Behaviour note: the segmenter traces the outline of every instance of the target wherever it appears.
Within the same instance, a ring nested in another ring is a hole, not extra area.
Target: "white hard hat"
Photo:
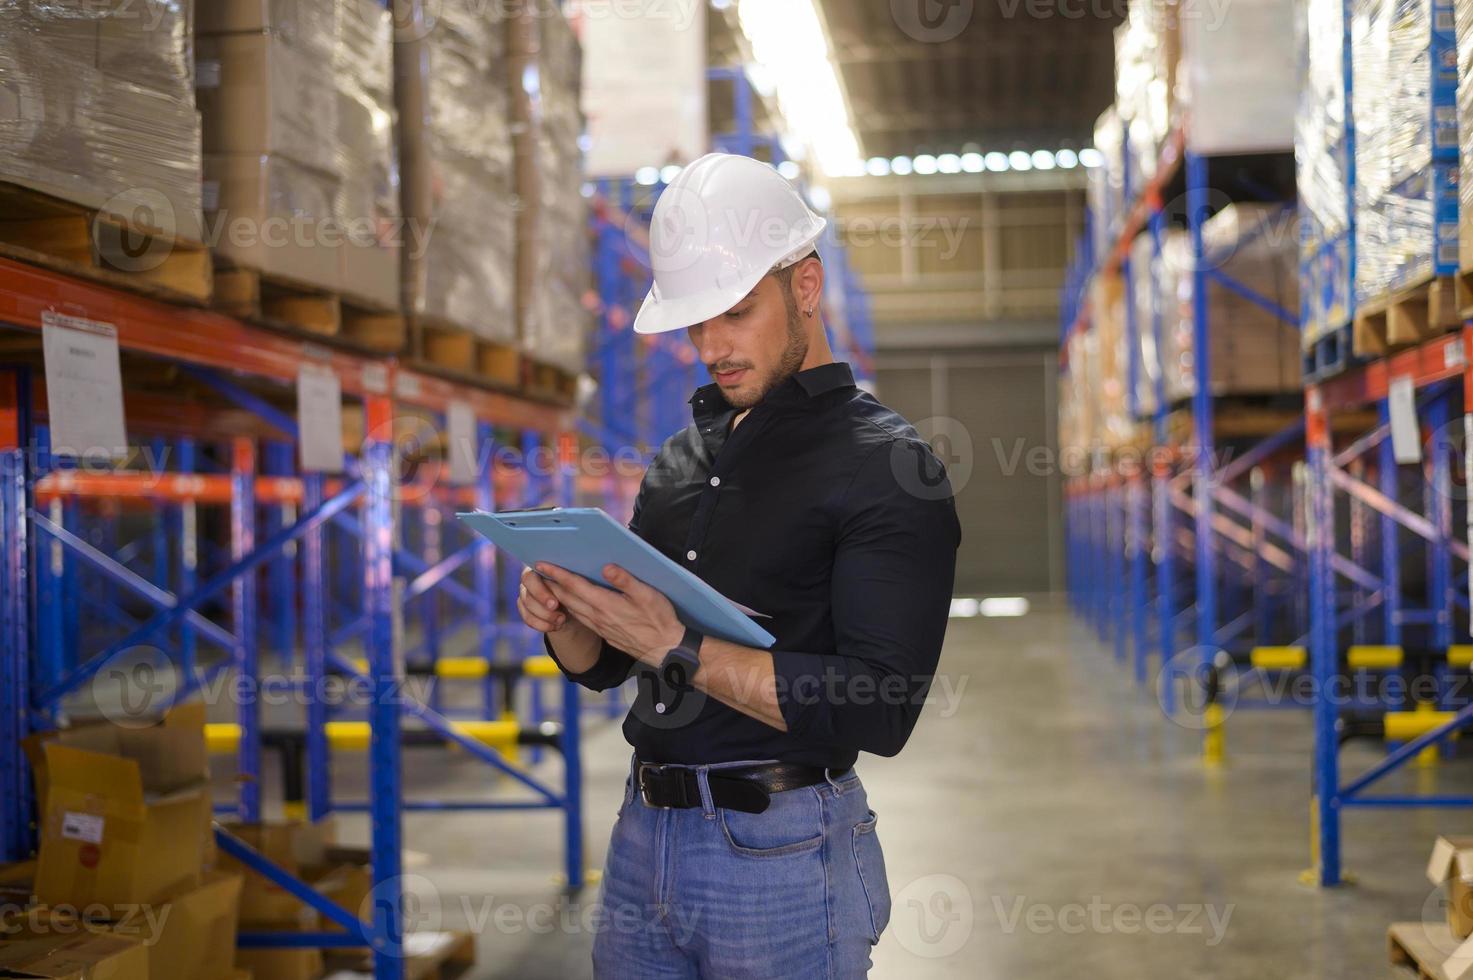
[[[793,264],[809,255],[828,222],[811,210],[786,178],[766,163],[744,156],[710,152],[685,167],[660,195],[653,212],[649,239],[653,284],[634,320],[635,332],[649,334],[685,328],[726,312],[748,294],[766,274]]]

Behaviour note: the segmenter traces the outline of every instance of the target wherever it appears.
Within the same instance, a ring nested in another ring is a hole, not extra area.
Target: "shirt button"
[[[689,550],[686,554],[686,558],[691,561],[696,560],[697,556],[697,552],[694,550]]]
[[[710,485],[714,487],[718,487],[721,482],[720,478],[717,476],[712,476],[709,481]]]

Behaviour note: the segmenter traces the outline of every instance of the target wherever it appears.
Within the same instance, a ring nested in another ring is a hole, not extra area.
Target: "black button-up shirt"
[[[698,692],[674,697],[659,688],[656,672],[640,665],[639,693],[622,729],[641,760],[692,764],[765,759],[839,768],[853,765],[860,750],[888,756],[897,753],[911,734],[934,673],[947,623],[960,532],[949,482],[941,463],[910,423],[855,385],[848,364],[832,363],[799,372],[771,390],[733,430],[735,411],[714,383],[701,387],[691,398],[695,423],[666,441],[644,476],[630,526],[638,535],[730,598],[771,618],[758,620],[778,640],[772,650],[778,700],[788,731],[780,731]],[[606,642],[594,666],[570,678],[595,691],[622,684],[638,661]]]

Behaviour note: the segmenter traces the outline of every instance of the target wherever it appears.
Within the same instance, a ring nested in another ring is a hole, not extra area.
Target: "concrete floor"
[[[1308,862],[1309,734],[1307,711],[1236,711],[1228,722],[1228,765],[1210,772],[1198,760],[1199,734],[1164,719],[1150,691],[1138,689],[1097,638],[1055,603],[1036,603],[1032,614],[1017,620],[953,620],[933,699],[905,751],[896,759],[861,758],[860,769],[877,812],[894,904],[894,916],[875,954],[875,977],[1341,978],[1390,976],[1384,936],[1388,922],[1441,915],[1422,872],[1434,834],[1473,830],[1458,811],[1355,811],[1345,821],[1345,857],[1359,884],[1328,892],[1304,886],[1297,878]],[[412,814],[405,819],[409,883],[424,925],[466,929],[481,920],[479,978],[573,978],[589,976],[591,889],[570,903],[558,897],[562,824],[553,812],[496,815]],[[586,744],[588,864],[600,868],[622,785],[627,750],[614,723],[592,718]],[[433,748],[406,756],[406,780],[413,793],[466,796],[486,787],[484,768]],[[1456,761],[1403,775],[1385,787],[1422,792],[1468,785],[1473,765]],[[1346,771],[1359,770],[1379,756],[1380,746],[1357,742],[1344,753]],[[367,837],[364,820],[344,817],[345,837]],[[340,786],[359,781],[345,762]]]

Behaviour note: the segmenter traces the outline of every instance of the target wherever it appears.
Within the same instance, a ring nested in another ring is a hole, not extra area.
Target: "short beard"
[[[761,389],[749,400],[729,401],[733,407],[742,410],[750,408],[762,400],[772,390],[794,375],[800,370],[809,350],[809,341],[794,299],[789,291],[784,288],[783,292],[787,318],[787,342],[777,367]]]

